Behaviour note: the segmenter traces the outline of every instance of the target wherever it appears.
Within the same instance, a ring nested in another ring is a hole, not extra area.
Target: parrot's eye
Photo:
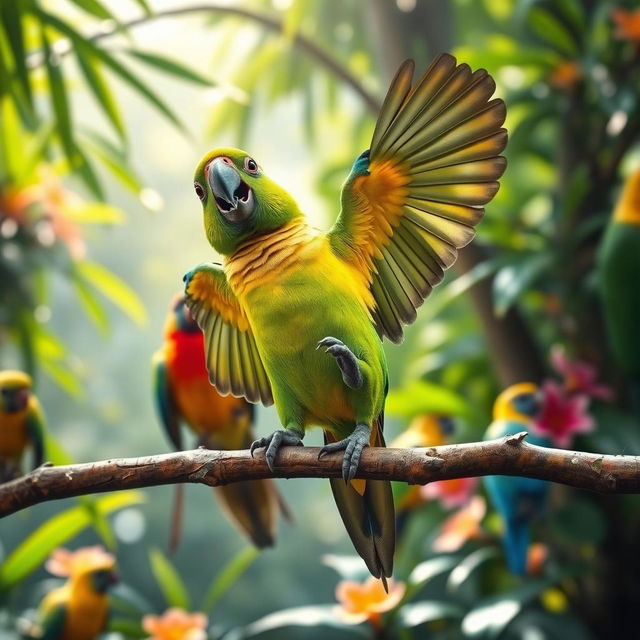
[[[205,198],[206,194],[204,189],[198,182],[194,183],[194,188],[197,195],[202,202]]]
[[[258,171],[258,166],[256,162],[251,158],[250,157],[246,157],[244,161],[244,167],[247,172],[252,174],[256,174]]]

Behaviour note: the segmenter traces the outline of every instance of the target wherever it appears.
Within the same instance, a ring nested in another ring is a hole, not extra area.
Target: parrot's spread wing
[[[173,399],[170,386],[165,358],[161,350],[154,354],[152,362],[153,384],[154,395],[159,415],[163,426],[170,441],[177,451],[183,450],[183,446],[180,428],[180,415]]]
[[[237,397],[244,397],[252,403],[262,402],[266,406],[273,404],[271,387],[246,315],[230,287],[222,270],[216,265],[209,263],[197,267],[185,276],[187,304],[198,324],[205,334],[205,353],[208,372],[211,381],[222,395],[230,393]]]
[[[402,325],[411,323],[416,318],[416,309],[443,278],[443,271],[455,262],[458,248],[465,246],[474,236],[474,227],[483,216],[483,206],[492,199],[499,187],[497,180],[505,170],[506,160],[499,155],[505,147],[508,133],[501,127],[505,117],[505,104],[499,99],[490,100],[496,85],[485,70],[472,71],[467,64],[458,65],[452,56],[444,54],[435,60],[420,80],[412,87],[413,63],[406,61],[397,73],[386,97],[374,131],[370,152],[359,157],[343,189],[341,214],[328,236],[334,251],[364,274],[374,300],[371,312],[379,334],[399,343],[403,335]]]

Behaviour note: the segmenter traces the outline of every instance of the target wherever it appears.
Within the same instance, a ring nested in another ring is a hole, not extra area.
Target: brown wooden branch
[[[198,483],[215,486],[246,480],[266,478],[327,478],[340,476],[342,459],[337,453],[318,460],[319,448],[287,447],[280,451],[273,473],[269,470],[261,450],[252,458],[248,451],[216,451],[204,449],[136,458],[127,458],[64,466],[45,465],[22,477],[0,486],[0,518],[38,503],[88,494],[180,483]],[[640,493],[640,457],[603,455],[539,447],[524,442],[524,433],[491,441],[418,449],[369,448],[363,452],[357,477],[401,481],[413,484],[425,484],[432,481],[497,474],[537,478],[604,493]]]

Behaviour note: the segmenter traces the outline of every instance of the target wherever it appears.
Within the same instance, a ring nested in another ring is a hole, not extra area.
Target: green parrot
[[[307,427],[321,426],[326,441],[320,455],[343,451],[342,477],[330,480],[335,501],[352,542],[373,575],[385,581],[392,573],[395,542],[394,509],[390,482],[354,479],[364,446],[384,446],[382,419],[389,378],[381,338],[401,342],[404,325],[415,321],[416,310],[457,257],[457,249],[471,241],[485,205],[496,194],[506,161],[500,155],[506,143],[504,102],[491,98],[496,85],[485,70],[474,71],[443,53],[413,85],[414,62],[406,60],[394,78],[376,124],[370,149],[359,155],[342,189],[340,215],[328,234],[311,228],[293,198],[269,177],[255,159],[243,151],[226,147],[209,152],[196,168],[194,188],[203,206],[205,231],[211,246],[224,256],[224,265],[202,264],[185,275],[187,303],[204,333],[209,377],[220,393],[229,393],[268,405],[275,403],[283,428],[253,443],[250,451],[266,446],[266,462],[273,469],[278,449],[284,445],[301,445]]]
[[[32,382],[30,375],[20,371],[6,370],[0,372],[0,482],[8,481],[22,474],[21,462],[27,448],[31,447],[33,454],[33,468],[40,466],[43,462],[44,448],[44,417],[38,400],[31,390]]]
[[[603,237],[598,254],[598,271],[600,288],[609,342],[616,361],[631,382],[632,401],[635,413],[640,419],[640,340],[638,340],[638,329],[640,325],[640,284],[638,280],[640,276],[640,169],[630,175],[625,184],[621,195]]]

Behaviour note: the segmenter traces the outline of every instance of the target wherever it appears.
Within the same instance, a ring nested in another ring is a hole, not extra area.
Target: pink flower
[[[567,392],[572,393],[581,393],[596,398],[610,402],[613,398],[613,392],[611,388],[605,385],[597,383],[597,372],[594,366],[586,362],[578,360],[573,361],[569,359],[564,348],[559,345],[555,345],[551,351],[550,359],[553,367],[563,378],[564,387]]]
[[[535,430],[540,434],[550,439],[555,445],[565,448],[571,445],[575,434],[589,432],[594,429],[595,423],[592,417],[588,412],[589,396],[582,394],[568,394],[565,389],[553,380],[546,380],[541,387],[543,402],[542,410],[533,424]]]
[[[462,508],[444,521],[440,533],[433,543],[433,550],[440,553],[445,552],[452,552],[456,551],[465,544],[468,540],[481,537],[482,531],[480,524],[486,513],[486,502],[482,496],[474,495],[466,506]]]
[[[450,509],[461,506],[467,503],[474,492],[478,481],[478,478],[459,478],[450,480],[436,481],[420,487],[420,494],[424,500],[438,499],[445,508]]]

